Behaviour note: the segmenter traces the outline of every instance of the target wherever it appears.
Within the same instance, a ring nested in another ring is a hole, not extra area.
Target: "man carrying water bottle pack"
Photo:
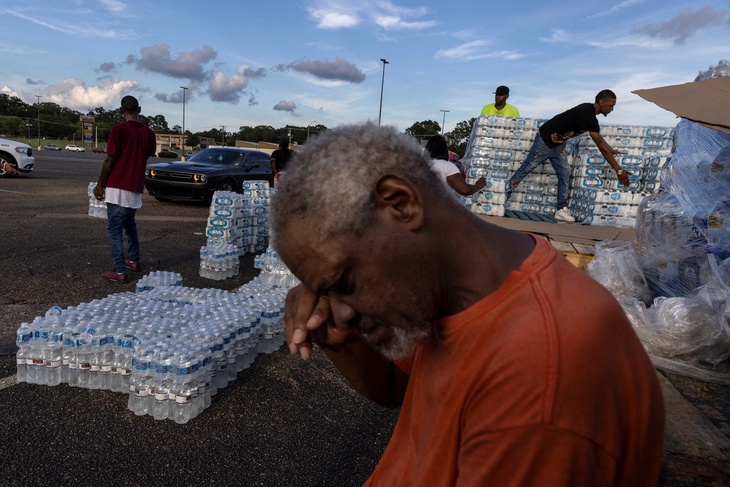
[[[152,130],[138,121],[141,108],[136,98],[128,95],[121,100],[121,110],[126,122],[113,126],[107,144],[106,156],[94,193],[95,198],[106,201],[108,222],[107,226],[114,265],[114,270],[107,272],[104,277],[113,282],[124,284],[130,281],[126,270],[141,271],[140,260],[139,239],[135,217],[137,209],[142,206],[142,195],[144,188],[145,170],[148,158],[155,155],[156,137]],[[125,258],[123,233],[127,235],[128,254]]]

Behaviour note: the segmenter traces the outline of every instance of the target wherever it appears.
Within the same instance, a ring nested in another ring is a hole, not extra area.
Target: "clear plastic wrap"
[[[587,271],[590,276],[601,283],[615,296],[629,296],[637,298],[644,302],[649,302],[651,298],[651,293],[638,260],[634,243],[629,241],[603,241],[594,245],[594,258],[587,266]]]
[[[682,297],[704,283],[701,278],[708,255],[714,255],[721,259],[730,258],[730,135],[687,120],[682,120],[675,129],[675,145],[670,160],[661,175],[660,189],[643,200],[639,206],[636,229],[639,259],[648,283],[655,297]]]

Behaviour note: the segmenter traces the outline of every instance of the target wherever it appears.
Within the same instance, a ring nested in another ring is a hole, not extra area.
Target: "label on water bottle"
[[[129,369],[119,369],[121,374],[121,375],[126,376],[133,374],[131,373],[133,372]]]
[[[134,392],[137,397],[145,397],[149,395],[149,391],[146,389],[138,389],[134,390]],[[131,389],[132,385],[131,387],[130,385],[130,391]]]
[[[134,393],[135,393],[136,396],[137,389],[135,385],[133,384],[129,384],[128,388],[129,392]]]
[[[78,363],[73,361],[69,361],[68,363],[68,367],[70,370],[74,370],[78,369]]]
[[[108,365],[102,365],[100,369],[102,373],[103,372],[108,372],[112,371],[112,367]]]
[[[189,403],[192,399],[192,397],[188,395],[177,395],[175,401],[178,404],[184,404]]]
[[[154,397],[155,400],[159,401],[163,401],[167,399],[168,397],[168,393],[162,392],[155,392]]]
[[[60,367],[61,365],[61,360],[59,359],[55,360],[47,360],[44,365],[47,367],[55,368],[56,367]]]
[[[90,368],[91,371],[94,372],[99,372],[101,369],[102,368],[98,365],[91,365]]]

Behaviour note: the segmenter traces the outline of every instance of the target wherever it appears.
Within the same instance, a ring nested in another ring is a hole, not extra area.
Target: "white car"
[[[20,172],[28,172],[32,171],[34,163],[34,157],[32,157],[32,150],[29,145],[10,140],[0,138],[0,167],[2,167],[5,162],[15,166]]]
[[[65,146],[65,150],[68,151],[81,152],[85,152],[85,148],[75,145],[71,144]]]

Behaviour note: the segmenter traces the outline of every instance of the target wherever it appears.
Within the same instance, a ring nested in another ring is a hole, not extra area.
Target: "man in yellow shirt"
[[[510,91],[508,87],[503,85],[498,87],[494,93],[495,95],[495,102],[492,104],[487,104],[482,108],[481,115],[493,116],[516,117],[520,117],[518,109],[512,105],[505,103],[509,97]]]

